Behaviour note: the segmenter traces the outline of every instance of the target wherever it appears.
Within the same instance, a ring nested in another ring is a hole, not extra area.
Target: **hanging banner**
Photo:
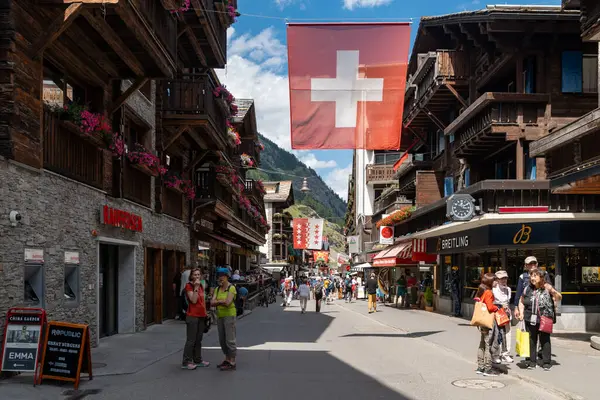
[[[410,41],[410,23],[332,23],[326,24],[289,24],[287,30],[288,56],[291,117],[291,140],[293,149],[350,149],[395,150],[400,148],[402,125],[402,117]]]
[[[360,245],[359,236],[347,236],[347,241],[349,245],[349,253],[351,254],[355,254],[360,253]]]
[[[306,248],[316,250],[321,250],[323,243],[323,230],[324,220],[316,218],[309,218],[308,221],[308,240]]]
[[[338,266],[339,265],[345,265],[349,264],[350,257],[349,256],[345,254],[339,253],[337,259]]]
[[[293,231],[294,249],[305,249],[307,246],[308,222],[308,218],[294,218],[293,221]]]
[[[381,226],[380,228],[379,243],[387,245],[394,244],[394,227],[390,226]]]
[[[316,263],[320,261],[323,262],[327,264],[329,261],[329,252],[327,251],[313,251],[313,257]]]

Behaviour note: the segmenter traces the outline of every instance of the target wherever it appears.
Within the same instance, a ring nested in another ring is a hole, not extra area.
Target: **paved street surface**
[[[310,301],[312,312],[302,315],[296,300],[289,309],[276,306],[255,309],[253,313],[238,322],[238,370],[234,372],[220,372],[214,367],[222,358],[214,328],[205,339],[204,358],[213,364],[210,368],[187,371],[179,369],[184,338],[184,323],[175,322],[149,328],[146,332],[130,335],[120,335],[102,340],[100,346],[93,350],[94,378],[91,382],[83,377],[79,392],[72,391],[72,385],[49,382],[33,389],[30,377],[21,376],[0,382],[0,399],[104,400],[133,399],[196,399],[200,398],[245,399],[411,399],[480,399],[483,394],[487,400],[526,399],[597,399],[596,377],[600,367],[600,353],[574,342],[557,339],[552,344],[557,363],[551,372],[522,370],[515,364],[508,366],[506,375],[496,378],[484,378],[474,373],[478,333],[465,321],[427,312],[380,307],[381,313],[367,314],[365,301],[346,305],[342,300],[324,307],[321,314],[314,313],[314,301]]]

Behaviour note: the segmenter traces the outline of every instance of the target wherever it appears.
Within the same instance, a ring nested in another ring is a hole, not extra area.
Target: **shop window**
[[[80,284],[80,270],[78,265],[65,265],[64,270],[64,297],[65,301],[71,303],[75,303],[75,304],[79,302]]]
[[[24,303],[29,306],[33,306],[44,307],[44,280],[43,265],[39,264],[26,264],[24,267]]]
[[[600,302],[600,270],[600,248],[568,248],[562,250],[562,263],[561,267],[563,300],[562,305],[567,306],[571,305],[578,306],[598,306]]]

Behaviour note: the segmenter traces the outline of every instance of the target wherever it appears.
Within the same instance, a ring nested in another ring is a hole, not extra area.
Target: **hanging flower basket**
[[[165,167],[161,165],[159,158],[140,144],[136,143],[133,151],[127,151],[126,156],[131,166],[143,172],[148,175],[155,176],[163,175],[168,171]]]
[[[254,160],[248,154],[244,153],[240,156],[242,167],[246,168],[250,168],[254,167]]]
[[[416,207],[411,206],[407,206],[395,211],[387,217],[381,220],[376,223],[376,227],[379,228],[382,226],[391,226],[397,223],[409,218],[412,214]]]
[[[260,142],[256,142],[255,145],[258,150],[262,152],[263,150],[264,152],[264,145]]]
[[[266,194],[266,190],[262,181],[263,180],[258,180],[254,182],[256,187],[262,195],[264,195]]]
[[[182,180],[180,184],[180,189],[183,193],[187,200],[193,200],[196,198],[196,194],[195,189],[191,180]]]
[[[173,13],[184,12],[188,11],[191,7],[191,0],[162,0],[163,4],[164,7],[169,10]]]
[[[241,144],[241,139],[239,133],[231,126],[232,127],[228,127],[228,138],[232,146],[237,146]]]

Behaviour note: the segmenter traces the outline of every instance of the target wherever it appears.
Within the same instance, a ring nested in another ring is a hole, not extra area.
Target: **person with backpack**
[[[243,286],[241,286],[237,289],[236,302],[236,316],[239,317],[243,315],[245,306],[245,302],[249,293],[247,288]]]
[[[524,289],[529,285],[530,280],[529,271],[535,267],[537,270],[538,262],[536,256],[527,256],[524,261],[524,271],[519,277],[514,299],[514,304],[515,308],[514,311],[516,319],[520,319],[520,315],[519,304],[521,298],[523,294]]]
[[[322,299],[324,294],[324,287],[320,277],[316,277],[316,282],[314,288],[314,294],[316,305],[316,313],[320,312],[321,304]]]
[[[352,281],[349,276],[347,276],[344,283],[345,285],[345,293],[346,291],[345,301],[351,303],[352,301]]]

